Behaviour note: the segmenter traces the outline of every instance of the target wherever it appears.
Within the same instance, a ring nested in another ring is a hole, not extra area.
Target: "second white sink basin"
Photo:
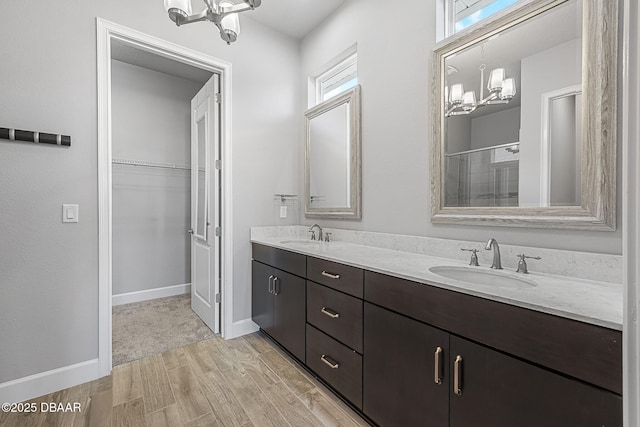
[[[430,267],[429,271],[435,274],[455,280],[466,282],[471,284],[482,285],[497,287],[502,287],[527,288],[536,286],[536,283],[527,279],[517,277],[492,270],[483,270],[466,267],[442,266]]]
[[[294,239],[290,239],[292,240],[284,240],[280,241],[281,244],[302,245],[306,245],[304,246],[311,245],[319,245],[320,241],[314,240]]]

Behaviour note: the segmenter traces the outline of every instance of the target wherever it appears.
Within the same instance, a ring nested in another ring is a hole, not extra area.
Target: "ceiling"
[[[193,81],[204,85],[212,75],[212,72],[208,71],[164,57],[156,53],[152,53],[118,40],[112,40],[111,47],[111,55],[112,59],[170,75]]]
[[[347,0],[264,0],[261,6],[252,11],[243,12],[240,19],[250,18],[296,39],[300,39],[310,32]],[[128,44],[114,39],[111,46],[112,59],[204,84],[211,77],[212,73],[132,46]],[[197,6],[198,0],[192,0],[194,13],[204,7],[204,1],[201,7]],[[238,3],[243,0],[231,0]]]
[[[241,20],[247,17],[266,25],[296,39],[300,39],[309,33],[332,13],[343,4],[347,0],[264,0],[260,7],[252,11],[244,12],[240,14]],[[195,0],[193,4],[195,6],[199,0]],[[232,0],[237,3],[242,0]],[[194,7],[194,11],[200,8]]]

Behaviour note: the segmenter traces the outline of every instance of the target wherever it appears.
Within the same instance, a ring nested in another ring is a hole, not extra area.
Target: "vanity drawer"
[[[307,281],[307,322],[311,324],[351,348],[362,354],[363,318],[363,301],[353,297],[312,282]]]
[[[362,356],[308,324],[306,328],[306,363],[309,368],[358,408],[362,409]]]
[[[304,255],[254,243],[252,243],[252,258],[257,261],[275,267],[279,269],[302,277],[306,277],[306,256]]]
[[[361,298],[363,297],[363,289],[364,273],[362,269],[357,268],[338,263],[333,262],[311,257],[307,257],[307,278],[315,282],[354,296]]]
[[[618,331],[549,314],[402,279],[367,271],[365,278],[365,300],[477,342],[617,393],[622,394],[622,333]]]

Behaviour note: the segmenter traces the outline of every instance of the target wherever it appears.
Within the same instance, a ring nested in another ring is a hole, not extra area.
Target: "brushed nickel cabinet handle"
[[[327,307],[322,307],[321,312],[326,315],[330,317],[335,319],[340,317],[340,314],[331,310],[326,308]]]
[[[454,364],[454,373],[453,390],[456,395],[461,396],[462,394],[461,380],[462,378],[462,365],[463,359],[461,355],[457,355]]]
[[[434,360],[434,382],[437,384],[442,384],[442,378],[443,380],[442,372],[441,355],[442,357],[443,349],[439,346],[438,346],[435,351]]]
[[[279,286],[278,285],[279,279],[276,275],[273,280],[273,294],[276,296],[280,294]]]
[[[273,282],[274,276],[270,274],[269,279],[268,292],[271,294],[273,294],[274,290],[273,289]]]
[[[333,369],[337,369],[339,368],[339,364],[336,362],[331,361],[327,356],[323,354],[321,357],[321,361]]]
[[[339,279],[340,277],[340,275],[338,274],[333,274],[326,271],[322,271],[321,275],[332,279]]]

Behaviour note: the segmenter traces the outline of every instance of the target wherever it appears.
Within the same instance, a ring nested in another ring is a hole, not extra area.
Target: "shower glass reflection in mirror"
[[[544,13],[445,57],[444,166],[443,207],[525,207],[580,206],[581,153],[582,15],[582,2],[571,1],[553,9],[553,13]]]

